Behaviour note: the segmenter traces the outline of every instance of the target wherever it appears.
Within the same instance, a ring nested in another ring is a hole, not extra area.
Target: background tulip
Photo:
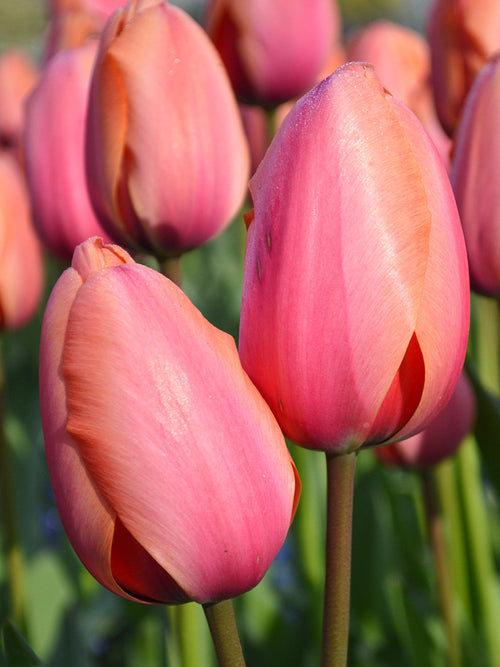
[[[408,436],[423,427],[444,407],[455,386],[462,368],[467,340],[469,311],[468,276],[464,243],[454,199],[444,167],[430,139],[412,113],[383,89],[370,66],[355,63],[342,67],[298,102],[285,120],[250,184],[254,207],[248,232],[240,330],[240,354],[243,365],[266,399],[287,436],[308,447],[342,453],[362,446]]]
[[[23,51],[16,49],[11,49],[3,52],[0,58],[0,146],[17,149],[19,147],[24,123],[24,102],[35,84],[37,77],[37,71],[35,66],[29,58]]]
[[[446,132],[451,136],[458,121],[465,98],[475,78],[485,63],[500,47],[500,4],[495,0],[434,0],[429,16],[427,32],[431,49],[432,81],[438,115]]]
[[[41,74],[39,82],[29,99],[27,105],[24,141],[26,172],[35,226],[40,237],[52,252],[66,261],[70,261],[75,247],[84,240],[96,234],[104,235],[90,203],[85,177],[84,152],[85,123],[89,84],[97,47],[96,42],[92,41],[81,47],[60,52],[47,63]]]
[[[346,51],[348,60],[354,61],[369,62],[374,66],[377,76],[385,88],[413,111],[422,123],[433,140],[444,162],[448,166],[451,143],[441,127],[435,108],[431,84],[431,68],[429,47],[425,39],[416,31],[387,20],[377,20],[353,33],[346,42]]]
[[[246,103],[272,107],[303,94],[315,84],[318,76],[340,34],[340,17],[336,3],[329,0],[275,0],[271,3],[264,0],[211,0],[206,21],[208,32],[220,52],[238,98]]]
[[[15,158],[6,152],[0,152],[0,328],[17,329],[26,323],[33,315],[39,304],[43,285],[43,269],[40,245],[31,225],[28,197],[22,172]]]
[[[220,59],[203,30],[182,10],[157,0],[143,0],[130,3],[111,17],[103,33],[90,93],[87,140],[87,174],[92,203],[102,224],[116,240],[131,247],[141,247],[162,256],[176,255],[204,243],[227,226],[243,200],[246,190],[249,167],[249,152],[236,102]]]
[[[469,261],[471,284],[474,290],[489,295],[500,296],[500,236],[498,225],[500,210],[500,198],[496,184],[500,174],[499,152],[500,148],[499,130],[500,96],[500,57],[495,57],[481,71],[474,84],[467,99],[461,121],[457,129],[452,166],[450,175],[464,231]]]
[[[144,602],[214,601],[235,596],[257,585],[284,541],[297,500],[299,484],[282,433],[267,406],[241,367],[233,339],[208,323],[176,285],[157,272],[133,262],[125,251],[94,238],[77,247],[71,266],[58,281],[49,301],[43,322],[40,355],[40,390],[43,428],[50,474],[58,507],[69,539],[82,561],[98,580],[117,594]]]
[[[386,463],[406,467],[426,467],[434,465],[454,454],[465,437],[473,429],[476,410],[476,402],[474,392],[467,375],[463,372],[459,379],[457,386],[448,404],[432,423],[419,433],[407,439],[387,446],[376,448],[375,451],[380,460]]]

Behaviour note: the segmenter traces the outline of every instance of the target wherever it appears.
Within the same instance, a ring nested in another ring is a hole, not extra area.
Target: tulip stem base
[[[326,545],[326,570],[323,626],[322,667],[345,667],[347,659],[349,628],[351,559],[353,490],[356,459],[356,452],[339,456],[326,453],[327,469],[327,522]]]
[[[231,600],[226,600],[216,603],[208,603],[203,605],[204,610],[210,630],[218,661],[219,667],[245,667],[245,662],[239,638],[232,602]]]
[[[166,259],[161,262],[161,272],[168,278],[178,286],[181,287],[182,282],[182,278],[181,263],[180,257],[174,256]]]

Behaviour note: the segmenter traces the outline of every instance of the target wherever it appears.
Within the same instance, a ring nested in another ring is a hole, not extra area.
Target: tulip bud
[[[496,0],[435,0],[431,8],[428,24],[428,37],[431,50],[432,74],[432,82],[438,115],[445,131],[451,136],[459,119],[465,98],[477,74],[490,57],[500,49],[500,3]]]
[[[50,475],[62,522],[75,551],[92,574],[111,591],[135,601],[177,603],[191,599],[203,603],[233,597],[257,585],[282,545],[296,506],[300,484],[280,430],[271,412],[241,367],[233,338],[209,324],[178,287],[158,272],[135,263],[124,250],[93,237],[76,248],[71,268],[63,273],[49,299],[42,327],[40,357],[40,392],[43,430]]]
[[[449,165],[450,140],[445,134],[437,117],[432,93],[431,80],[430,52],[427,42],[418,32],[389,21],[380,20],[369,24],[352,34],[347,43],[346,49],[349,60],[369,62],[374,66],[377,76],[385,88],[413,111],[422,123],[434,142],[445,164]]]
[[[450,176],[464,232],[469,262],[471,285],[475,291],[492,296],[500,296],[500,231],[498,225],[500,210],[500,196],[498,191],[497,182],[500,177],[500,167],[498,158],[500,149],[500,57],[496,56],[480,72],[467,98],[462,118],[457,130]]]
[[[457,382],[464,361],[469,325],[468,274],[463,236],[451,188],[444,167],[428,135],[413,114],[381,86],[371,66],[355,62],[340,68],[301,99],[287,116],[250,183],[255,210],[249,217],[240,331],[241,362],[273,410],[286,435],[304,446],[338,454],[407,436],[423,428],[445,406]]]
[[[16,329],[22,326],[33,316],[40,302],[43,284],[43,269],[41,248],[31,225],[28,197],[22,172],[15,158],[7,152],[0,152],[0,329]]]
[[[22,51],[11,49],[3,53],[0,57],[0,145],[9,148],[15,148],[19,147],[24,121],[24,105],[26,98],[35,84],[37,77],[37,70],[30,60]]]
[[[438,416],[421,432],[405,440],[389,445],[375,449],[378,458],[385,463],[403,467],[412,467],[423,468],[434,465],[455,453],[466,435],[472,431],[476,413],[476,403],[475,396],[471,383],[463,371],[455,390],[448,404]]]
[[[91,87],[87,133],[87,175],[91,199],[99,219],[111,236],[128,247],[141,248],[162,256],[176,255],[205,243],[228,225],[240,206],[246,192],[249,167],[249,152],[235,98],[217,52],[202,29],[182,10],[158,0],[135,0],[113,14],[103,32]]]
[[[211,0],[207,17],[207,30],[222,56],[237,96],[244,103],[273,107],[303,94],[315,84],[335,42],[340,37],[340,16],[337,5],[331,0],[245,0]]]
[[[97,47],[96,42],[89,42],[84,46],[60,52],[50,60],[42,71],[39,82],[27,103],[24,143],[26,175],[31,199],[35,227],[41,239],[52,252],[64,260],[70,261],[75,247],[84,240],[97,234],[104,235],[90,203],[85,176],[84,148],[86,112],[90,78]]]

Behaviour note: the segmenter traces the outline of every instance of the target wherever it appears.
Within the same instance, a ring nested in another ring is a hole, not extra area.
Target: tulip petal
[[[126,264],[90,274],[74,299],[67,327],[62,371],[67,391],[68,420],[67,429],[76,442],[91,479],[130,534],[193,600],[204,601],[232,596],[258,583],[284,540],[293,513],[292,497],[296,477],[279,428],[256,389],[242,370],[232,338],[212,328],[176,286],[156,272],[137,264]]]

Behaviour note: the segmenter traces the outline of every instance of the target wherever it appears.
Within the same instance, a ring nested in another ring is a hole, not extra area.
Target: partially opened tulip
[[[248,104],[257,104],[271,108],[305,93],[317,82],[317,78],[340,34],[340,16],[336,2],[329,0],[275,0],[271,2],[264,0],[212,0],[209,4],[206,22],[208,32],[220,52],[238,98]]]
[[[91,73],[96,53],[97,45],[95,41],[90,41],[83,46],[60,52],[47,63],[42,71],[38,84],[28,100],[24,136],[25,167],[31,202],[35,227],[44,244],[58,257],[69,262],[76,246],[88,238],[97,234],[105,236],[91,205],[86,184],[84,150],[86,112]]]
[[[424,468],[435,465],[455,453],[464,439],[473,429],[476,412],[476,401],[474,392],[468,376],[463,372],[459,379],[457,386],[449,402],[442,412],[421,432],[405,440],[375,449],[378,458],[385,463],[406,468]]]
[[[50,476],[63,525],[78,556],[100,583],[119,595],[139,602],[178,603],[193,600],[204,603],[230,598],[250,589],[259,582],[285,540],[297,500],[299,483],[280,430],[270,410],[241,367],[233,339],[208,323],[177,286],[156,271],[135,263],[123,249],[92,238],[76,248],[71,268],[65,271],[52,292],[43,321],[40,354],[40,392],[43,430]]]
[[[469,262],[471,286],[475,291],[491,296],[500,297],[500,230],[498,225],[500,210],[500,194],[496,185],[500,174],[499,152],[500,148],[500,57],[496,56],[480,72],[467,98],[461,121],[457,129],[450,175],[464,232]]]
[[[447,174],[426,132],[408,109],[383,89],[370,66],[350,63],[338,70],[297,103],[284,122],[250,184],[254,206],[248,233],[240,331],[240,354],[243,365],[268,402],[287,436],[306,447],[339,453],[408,436],[426,425],[448,402],[462,369],[467,341],[469,316],[468,272],[462,231]]]
[[[43,267],[41,247],[31,224],[29,201],[23,174],[14,156],[6,152],[0,152],[0,329],[16,329],[24,325],[36,312],[41,298],[43,285]]]
[[[432,72],[432,82],[438,115],[446,132],[452,136],[460,116],[465,99],[476,76],[487,61],[500,47],[500,4],[495,0],[434,0],[429,16],[427,33],[431,50]]]
[[[249,152],[236,101],[220,58],[204,31],[182,10],[158,0],[134,0],[111,16],[102,35],[91,86],[87,132],[87,176],[91,199],[99,219],[110,235],[119,242],[131,248],[141,248],[162,257],[174,256],[204,243],[224,229],[235,215],[246,193],[249,168]]]

